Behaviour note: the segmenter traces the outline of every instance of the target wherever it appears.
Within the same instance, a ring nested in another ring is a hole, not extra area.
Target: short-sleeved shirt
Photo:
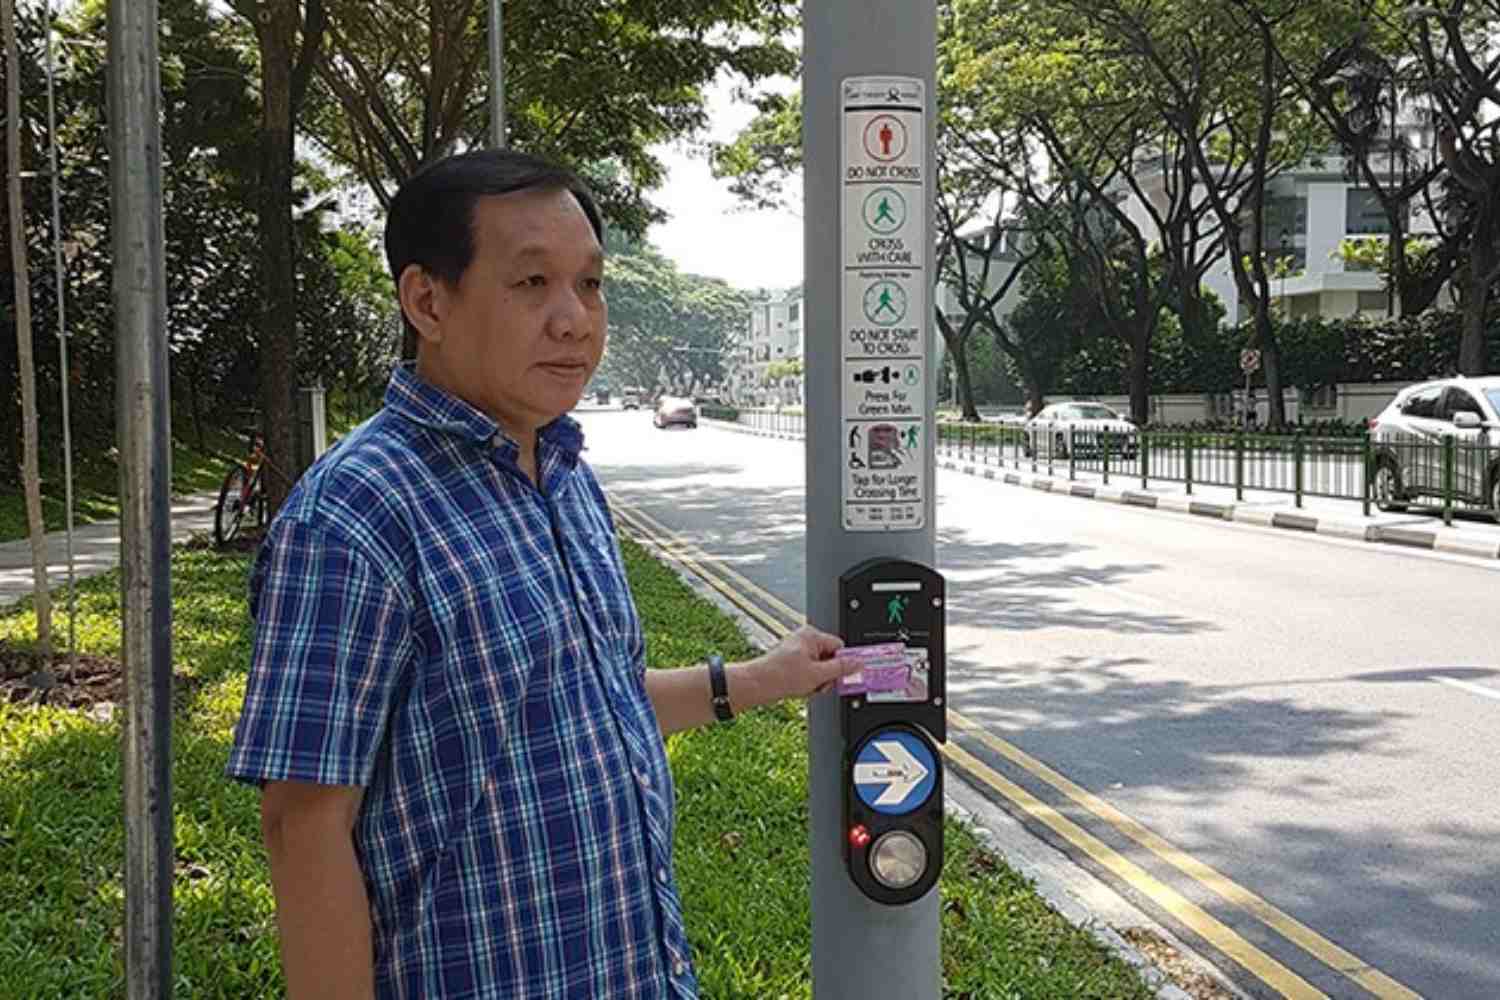
[[[697,992],[672,864],[673,788],[660,731],[645,689],[644,641],[603,493],[581,455],[582,433],[566,416],[538,432],[538,489],[517,465],[518,447],[487,415],[400,366],[393,374],[382,410],[330,451],[298,482],[270,529],[251,576],[254,656],[227,773],[248,782],[295,781],[366,788],[353,839],[370,901],[377,996],[384,998],[688,998]]]

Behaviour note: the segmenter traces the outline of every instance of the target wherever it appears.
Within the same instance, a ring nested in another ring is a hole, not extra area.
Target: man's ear
[[[442,322],[447,306],[446,286],[421,266],[413,263],[405,267],[398,282],[398,297],[404,314],[421,339],[433,343],[442,342]]]

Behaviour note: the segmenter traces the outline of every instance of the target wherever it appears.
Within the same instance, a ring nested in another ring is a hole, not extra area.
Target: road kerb
[[[1500,542],[1460,537],[1439,533],[1434,536],[1432,548],[1438,551],[1455,554],[1493,559],[1500,558]]]
[[[1432,550],[1436,537],[1434,532],[1386,526],[1376,527],[1377,539],[1382,542],[1409,547]]]
[[[1270,509],[1236,506],[1232,512],[1231,521],[1241,522],[1264,527],[1274,527],[1275,511]]]

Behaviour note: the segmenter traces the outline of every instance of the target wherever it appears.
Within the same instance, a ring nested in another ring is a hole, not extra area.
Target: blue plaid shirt
[[[672,863],[674,794],[663,742],[644,684],[644,642],[603,494],[580,454],[583,434],[565,417],[540,431],[537,450],[540,490],[519,470],[517,446],[483,413],[400,368],[393,374],[382,409],[304,475],[269,531],[251,578],[255,639],[250,677],[228,767],[230,776],[250,781],[287,780],[366,788],[353,839],[371,905],[377,997],[386,998],[684,998],[697,996]]]

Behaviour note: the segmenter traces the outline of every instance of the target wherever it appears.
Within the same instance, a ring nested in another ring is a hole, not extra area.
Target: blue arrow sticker
[[[905,815],[921,807],[931,795],[935,785],[938,766],[933,749],[925,739],[907,729],[887,728],[876,731],[864,742],[855,758],[853,780],[860,799],[877,812],[887,815]]]

